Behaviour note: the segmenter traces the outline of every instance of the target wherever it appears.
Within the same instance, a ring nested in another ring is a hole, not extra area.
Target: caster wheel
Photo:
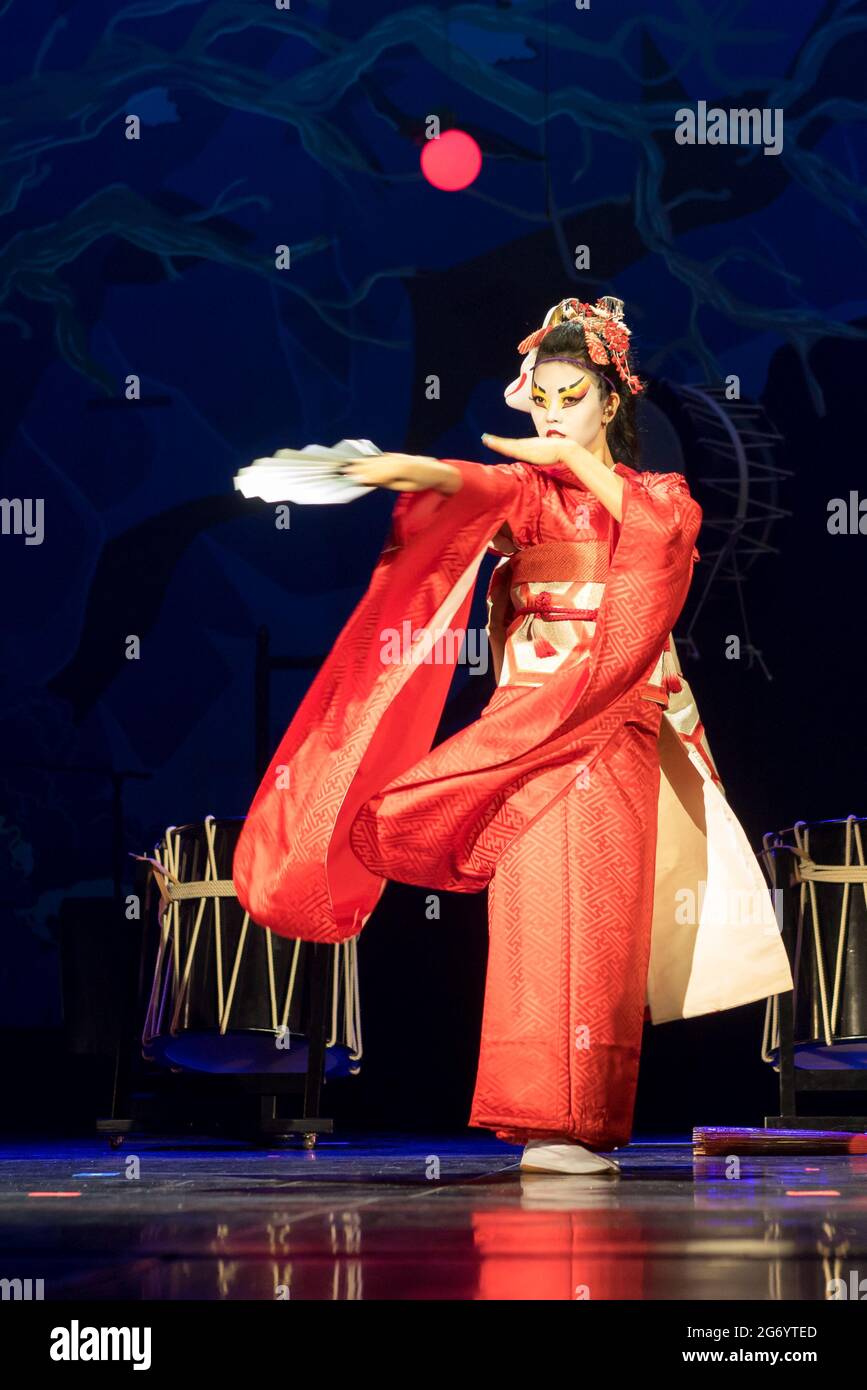
[[[315,1146],[317,1137],[315,1133],[303,1133],[303,1146],[305,1150],[312,1150]]]

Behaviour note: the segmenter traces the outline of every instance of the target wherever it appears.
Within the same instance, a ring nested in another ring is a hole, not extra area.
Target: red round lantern
[[[450,129],[438,137],[426,140],[420,158],[421,169],[424,176],[431,185],[443,191],[460,191],[474,182],[481,168],[482,160],[481,150],[474,138],[462,130]]]

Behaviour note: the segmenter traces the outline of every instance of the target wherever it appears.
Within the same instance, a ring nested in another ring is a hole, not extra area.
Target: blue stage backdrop
[[[765,830],[865,811],[860,602],[867,537],[857,529],[864,484],[859,421],[867,369],[864,88],[867,3],[755,0],[744,6],[559,0],[355,5],[318,0],[2,0],[0,62],[3,71],[0,218],[3,659],[0,830],[3,954],[0,1019],[8,1045],[22,1043],[20,1076],[54,1075],[62,1017],[61,922],[124,930],[114,890],[133,891],[131,852],[150,853],[167,825],[244,813],[255,789],[253,671],[257,628],[299,666],[273,680],[270,749],[365,587],[386,533],[394,496],[381,490],[345,508],[291,508],[286,528],[265,503],[244,501],[231,484],[236,469],[281,447],[366,436],[382,448],[485,460],[480,433],[520,434],[502,391],[518,370],[517,344],[562,296],[624,298],[641,372],[651,385],[641,415],[644,467],[684,472],[706,513],[693,591],[676,634],[728,795],[756,848]],[[426,920],[423,890],[391,885],[361,943],[368,1111],[411,1118],[462,1120],[471,1087],[484,975],[485,896],[444,895],[440,922]],[[774,1086],[759,1058],[761,1005],[729,1015],[650,1031],[639,1109],[676,1124],[756,1121]],[[479,176],[463,191],[440,191],[423,177],[419,158],[436,123],[471,134],[482,154]],[[493,673],[458,675],[439,738],[473,718],[490,695]],[[739,141],[734,109],[759,113]],[[846,500],[847,527],[829,525],[835,499]]]

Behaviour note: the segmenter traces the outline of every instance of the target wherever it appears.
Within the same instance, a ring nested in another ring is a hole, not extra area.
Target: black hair
[[[613,419],[608,426],[607,435],[609,446],[614,459],[637,469],[639,465],[640,447],[636,424],[635,397],[630,387],[620,379],[614,367],[599,366],[592,361],[587,346],[584,331],[579,323],[567,321],[551,329],[539,345],[536,360],[538,366],[549,357],[575,356],[587,363],[587,370],[594,373],[601,400],[605,401],[611,391],[616,391],[620,398],[620,403]],[[626,356],[629,373],[636,374],[631,351]]]

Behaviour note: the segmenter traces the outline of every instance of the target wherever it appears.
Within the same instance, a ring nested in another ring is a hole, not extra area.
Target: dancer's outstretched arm
[[[597,455],[572,440],[535,438],[509,439],[487,434],[481,438],[489,447],[508,456],[534,464],[564,463],[584,485],[597,496],[619,523],[622,519],[623,480]],[[396,453],[385,453],[345,464],[341,471],[363,483],[403,492],[414,492],[431,489],[447,495],[457,492],[463,484],[460,472],[451,465],[435,458]]]
[[[560,463],[568,466],[582,484],[596,496],[618,522],[622,521],[623,478],[614,472],[602,455],[589,450],[573,440],[562,438],[548,438],[536,437],[516,439],[486,434],[481,438],[489,448],[515,459],[539,465]]]
[[[401,492],[416,492],[429,489],[448,495],[458,492],[462,485],[462,478],[459,470],[449,464],[435,458],[398,453],[384,453],[379,455],[354,461],[343,465],[340,471],[364,484],[382,487]]]

